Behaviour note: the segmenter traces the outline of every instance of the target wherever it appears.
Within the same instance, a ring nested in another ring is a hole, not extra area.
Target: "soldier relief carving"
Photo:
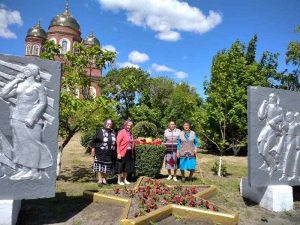
[[[258,152],[263,159],[263,163],[258,169],[268,171],[270,178],[276,171],[282,174],[278,181],[286,181],[299,180],[299,174],[300,134],[300,113],[298,112],[287,111],[280,106],[280,99],[278,95],[274,93],[271,93],[268,100],[263,101],[258,111],[258,116],[259,120],[264,121],[265,125],[262,129],[258,137],[257,142]]]
[[[50,178],[44,169],[53,166],[53,158],[50,151],[43,141],[44,131],[47,124],[51,124],[54,118],[47,111],[54,99],[47,97],[47,89],[43,83],[49,81],[52,75],[46,72],[42,72],[38,66],[34,64],[30,64],[23,66],[7,62],[0,60],[0,65],[6,67],[8,71],[14,71],[16,75],[0,72],[0,101],[4,101],[9,109],[10,114],[9,119],[10,128],[12,136],[11,141],[0,128],[0,179],[7,176],[12,180],[39,180],[44,176]]]

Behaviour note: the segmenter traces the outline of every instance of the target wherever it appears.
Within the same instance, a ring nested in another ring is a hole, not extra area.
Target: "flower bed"
[[[136,217],[142,216],[164,206],[171,204],[175,204],[184,206],[200,208],[215,211],[220,211],[220,209],[206,200],[200,198],[195,196],[206,188],[200,187],[181,187],[183,186],[168,187],[164,184],[159,181],[152,179],[148,178],[144,178],[140,184],[137,188],[131,189],[126,188],[122,189],[117,188],[113,190],[105,191],[101,192],[108,194],[127,198],[131,198],[131,204],[127,218],[132,219]]]

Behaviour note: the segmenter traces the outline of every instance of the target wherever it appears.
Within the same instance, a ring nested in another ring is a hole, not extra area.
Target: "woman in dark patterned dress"
[[[94,159],[93,171],[98,173],[98,186],[100,187],[107,184],[106,180],[109,173],[112,173],[113,165],[114,160],[116,156],[116,137],[115,133],[113,129],[113,123],[111,119],[109,119],[104,122],[104,126],[98,130],[92,141],[92,145],[93,147],[92,151],[92,155]]]
[[[173,179],[175,181],[177,181],[176,173],[178,168],[178,162],[176,153],[177,149],[178,138],[180,133],[180,130],[176,128],[175,122],[174,121],[170,121],[169,124],[168,129],[165,130],[164,135],[164,145],[166,146],[165,165],[165,166],[168,171],[169,176],[168,176],[167,180],[171,180],[172,179],[171,170],[174,170],[174,174]]]

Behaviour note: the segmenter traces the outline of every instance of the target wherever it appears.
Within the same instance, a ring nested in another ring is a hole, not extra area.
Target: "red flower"
[[[148,194],[147,193],[143,193],[143,198],[147,198],[146,199],[148,198]]]
[[[195,207],[196,206],[196,202],[192,201],[190,201],[189,206]]]
[[[146,190],[144,188],[140,187],[138,189],[139,192],[144,192]]]
[[[209,203],[210,202],[206,201],[205,206],[208,210],[209,208]]]
[[[157,209],[158,208],[157,204],[154,204],[154,209]]]
[[[113,191],[115,191],[115,194],[119,194],[120,192],[120,190],[121,189],[117,188]]]
[[[192,194],[196,194],[197,192],[196,188],[194,186],[191,190]]]

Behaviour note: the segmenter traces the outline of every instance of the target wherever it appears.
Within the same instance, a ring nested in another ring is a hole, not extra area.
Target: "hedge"
[[[135,155],[136,175],[139,176],[144,176],[153,177],[151,178],[157,177],[160,173],[166,149],[164,145],[143,145],[137,144],[135,147]]]

